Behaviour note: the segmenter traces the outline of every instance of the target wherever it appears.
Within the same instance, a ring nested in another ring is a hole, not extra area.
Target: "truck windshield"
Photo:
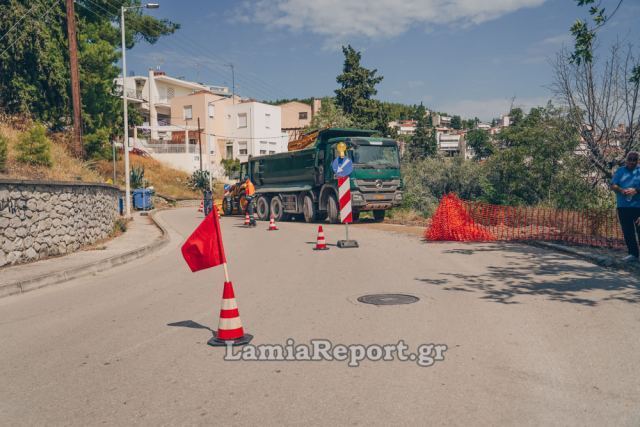
[[[399,163],[397,147],[390,146],[357,145],[351,151],[351,157],[356,167],[365,168],[399,168]]]

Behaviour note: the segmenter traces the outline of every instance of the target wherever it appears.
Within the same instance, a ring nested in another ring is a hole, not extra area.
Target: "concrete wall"
[[[118,216],[118,199],[121,191],[116,187],[104,184],[95,184],[68,182],[59,182],[0,180],[0,267],[12,264],[23,263],[54,255],[61,255],[75,251],[83,246],[91,244],[110,235]]]

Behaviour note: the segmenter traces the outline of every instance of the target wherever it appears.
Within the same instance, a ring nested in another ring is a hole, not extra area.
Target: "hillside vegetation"
[[[5,119],[0,122],[0,138],[6,141],[6,160],[3,169],[0,164],[0,178],[9,179],[69,181],[112,183],[113,171],[113,163],[109,160],[92,160],[82,161],[70,155],[68,135],[63,133],[50,134],[46,137],[51,165],[41,164],[29,164],[19,160],[20,154],[19,145],[22,138],[33,128],[34,124],[29,121],[12,120]],[[198,199],[202,195],[189,189],[186,184],[189,174],[173,169],[151,158],[131,155],[131,167],[142,166],[145,170],[145,178],[151,186],[155,188],[157,194],[175,199]],[[122,153],[118,153],[116,167],[117,176],[116,185],[124,190],[124,163],[122,159]]]

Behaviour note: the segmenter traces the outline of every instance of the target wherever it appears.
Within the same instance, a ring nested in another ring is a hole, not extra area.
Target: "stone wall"
[[[29,262],[50,256],[66,254],[105,238],[112,233],[115,221],[119,217],[118,208],[119,189],[111,185],[67,182],[31,181],[7,180],[0,179],[0,267],[12,264]]]

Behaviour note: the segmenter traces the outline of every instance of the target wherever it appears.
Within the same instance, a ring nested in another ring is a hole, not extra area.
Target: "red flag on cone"
[[[217,214],[217,207],[214,207],[210,214],[206,217],[186,241],[181,248],[182,254],[193,273],[194,272],[226,263],[226,259],[222,239],[219,220]]]

